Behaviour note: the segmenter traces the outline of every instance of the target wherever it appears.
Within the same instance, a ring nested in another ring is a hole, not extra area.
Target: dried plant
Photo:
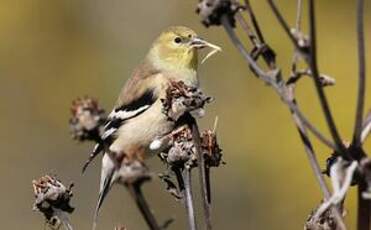
[[[160,177],[167,185],[167,190],[178,199],[184,200],[190,229],[197,229],[194,206],[191,178],[191,170],[198,165],[202,176],[201,181],[204,200],[206,217],[210,215],[209,208],[211,202],[210,195],[210,188],[209,167],[218,167],[221,160],[221,150],[216,141],[216,134],[211,131],[205,131],[201,138],[196,121],[191,114],[198,117],[205,115],[204,106],[212,101],[211,97],[206,96],[199,88],[187,86],[183,81],[178,82],[171,82],[166,92],[166,96],[161,100],[163,105],[163,112],[170,119],[176,122],[177,128],[167,135],[153,141],[149,147],[154,150],[160,146],[168,146],[160,156],[176,177],[179,186],[174,185],[169,174],[165,174]],[[151,173],[141,158],[133,158],[129,156],[124,156],[122,165],[115,171],[115,182],[124,185],[132,196],[149,228],[155,230],[166,229],[174,220],[170,219],[159,225],[141,190],[143,183],[151,180]],[[79,141],[92,141],[105,147],[103,140],[103,127],[106,121],[105,113],[96,100],[88,97],[73,100],[71,112],[70,126],[73,138]],[[74,211],[69,205],[69,200],[72,193],[53,177],[47,176],[33,182],[37,198],[35,207],[44,214],[47,219],[48,223],[52,223],[52,218],[58,218],[58,222],[62,222],[67,229],[73,229],[63,213]],[[95,229],[99,209],[111,185],[103,184],[104,188],[98,199],[93,225],[93,229]],[[83,171],[100,151],[94,150],[83,167]],[[119,226],[115,229],[126,229],[125,227]],[[206,220],[211,225],[210,218]]]
[[[203,200],[205,223],[208,229],[211,229],[211,220],[210,207],[211,203],[210,196],[210,181],[209,168],[210,156],[214,155],[203,154],[206,152],[201,144],[201,138],[198,126],[192,114],[196,116],[203,116],[203,111],[205,104],[212,101],[211,97],[205,96],[202,91],[198,88],[189,87],[182,82],[172,82],[167,91],[167,95],[162,101],[164,109],[163,111],[169,118],[178,122],[179,128],[173,132],[159,140],[155,140],[153,144],[160,142],[168,141],[170,146],[168,150],[163,153],[160,157],[168,166],[175,175],[178,183],[178,189],[176,189],[174,184],[170,179],[168,175],[162,178],[167,185],[167,190],[178,199],[180,193],[184,199],[188,217],[189,229],[193,230],[197,228],[193,200],[192,189],[191,170],[198,165],[200,176],[201,192]]]
[[[297,0],[297,16],[292,29],[273,0],[267,0],[268,5],[295,48],[292,60],[291,74],[285,78],[277,65],[275,53],[271,46],[267,43],[249,0],[244,0],[243,4],[234,0],[200,0],[196,11],[201,17],[202,22],[205,26],[222,25],[231,40],[246,61],[249,68],[258,78],[272,87],[289,109],[302,141],[314,174],[324,195],[324,201],[308,220],[306,224],[306,229],[346,229],[342,214],[342,203],[349,187],[352,183],[358,186],[358,230],[370,229],[371,225],[370,221],[371,213],[370,201],[366,199],[369,190],[370,178],[369,164],[364,164],[368,159],[362,147],[362,143],[370,132],[369,115],[364,119],[363,115],[364,109],[365,87],[365,57],[363,15],[363,0],[357,0],[357,36],[359,69],[356,117],[355,121],[353,139],[349,145],[345,145],[337,129],[323,87],[335,84],[335,79],[320,73],[317,63],[316,44],[316,28],[314,0],[308,0],[308,17],[309,31],[307,35],[301,30],[303,1]],[[312,78],[327,124],[331,134],[331,140],[322,134],[316,126],[301,112],[295,94],[295,87],[302,76],[308,76]],[[316,138],[334,151],[332,164],[328,165],[333,191],[332,195],[322,174],[312,143],[307,133],[308,131],[312,132]],[[234,29],[237,25],[241,27],[248,37],[252,48],[248,51],[241,39],[236,33]],[[306,69],[298,70],[298,61],[306,63]],[[257,62],[260,58],[265,63],[264,67]]]
[[[47,224],[51,227],[57,229],[62,225],[68,230],[72,230],[72,226],[68,218],[68,214],[70,214],[75,210],[70,204],[70,200],[72,196],[71,188],[74,186],[70,183],[69,187],[64,186],[57,178],[53,176],[46,175],[36,180],[33,180],[32,183],[35,197],[34,210],[41,212],[44,216]]]

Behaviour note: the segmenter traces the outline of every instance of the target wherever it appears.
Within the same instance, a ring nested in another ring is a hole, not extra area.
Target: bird
[[[127,81],[121,91],[112,112],[108,116],[104,129],[101,140],[95,147],[90,158],[94,158],[98,153],[103,152],[99,193],[98,200],[95,211],[93,229],[95,228],[99,210],[112,185],[120,182],[120,168],[123,163],[123,159],[135,159],[142,160],[160,153],[164,150],[165,146],[161,146],[151,147],[151,143],[155,140],[170,133],[176,127],[176,122],[169,119],[162,111],[162,105],[161,98],[165,97],[167,88],[171,81],[181,81],[190,86],[199,87],[199,81],[197,71],[199,50],[208,47],[213,50],[204,58],[211,56],[210,53],[220,50],[220,47],[208,42],[200,37],[190,28],[183,26],[171,26],[163,31],[154,41],[143,61],[135,68],[131,76]],[[82,169],[85,170],[89,160]]]

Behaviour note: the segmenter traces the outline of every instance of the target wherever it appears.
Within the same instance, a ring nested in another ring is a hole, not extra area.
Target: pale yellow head
[[[164,69],[176,69],[180,70],[187,69],[196,70],[198,63],[198,49],[206,47],[210,47],[214,49],[220,49],[220,48],[198,37],[196,33],[192,30],[186,27],[182,26],[175,26],[169,28],[162,32],[159,36],[154,42],[148,55],[148,58],[158,67]]]

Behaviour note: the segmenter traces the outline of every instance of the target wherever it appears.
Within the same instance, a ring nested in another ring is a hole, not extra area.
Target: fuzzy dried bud
[[[237,1],[225,0],[200,0],[198,4],[195,12],[201,16],[201,22],[202,22],[204,26],[208,27],[214,25],[221,25],[221,20],[222,16],[226,15],[227,16],[229,21],[232,26],[235,26],[235,20],[234,16],[239,10],[243,9],[243,5],[242,7]]]
[[[70,206],[70,200],[72,196],[71,188],[74,186],[70,183],[69,187],[65,187],[58,179],[52,176],[47,175],[35,180],[33,180],[32,183],[35,197],[35,201],[33,209],[36,211],[40,211],[45,217],[47,222],[53,226],[57,224],[61,221],[60,217],[61,213],[72,213],[74,210],[74,208]]]
[[[221,164],[219,163],[224,163],[222,160],[222,150],[219,146],[217,140],[216,133],[211,130],[206,130],[202,132],[201,137],[201,149],[203,153],[205,158],[205,162],[206,166],[211,167],[217,167]]]
[[[102,126],[106,119],[106,117],[104,109],[100,107],[98,103],[95,99],[85,96],[85,97],[76,99],[72,102],[71,111],[72,116],[69,121],[70,127],[71,132],[74,139],[81,141],[88,140],[92,140],[96,141],[100,139],[100,135],[102,130]]]
[[[174,134],[172,137],[173,138],[172,145],[167,153],[165,153],[161,155],[162,159],[172,166],[178,166],[182,167],[184,166],[189,167],[193,167],[196,165],[197,157],[195,154],[195,147],[193,142],[191,130],[187,127]]]
[[[169,119],[175,121],[179,119],[182,115],[188,112],[195,113],[199,113],[195,115],[203,116],[203,108],[205,104],[210,103],[213,99],[205,95],[199,88],[186,85],[183,81],[172,81],[166,91],[166,97],[161,100],[163,104],[163,113],[167,115]]]

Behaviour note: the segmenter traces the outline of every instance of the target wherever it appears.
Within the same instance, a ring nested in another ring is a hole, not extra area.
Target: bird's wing
[[[102,140],[111,144],[114,139],[116,131],[127,121],[143,113],[155,102],[157,98],[154,93],[154,89],[149,88],[143,92],[139,97],[132,101],[128,104],[124,104],[120,106],[113,109],[108,118],[104,127],[104,132],[102,136]]]
[[[121,92],[115,107],[109,115],[105,124],[103,134],[100,143],[96,144],[93,151],[90,155],[89,158],[83,167],[83,173],[94,158],[107,147],[111,145],[116,138],[116,132],[125,122],[141,114],[151,107],[158,98],[155,88],[151,87],[151,83],[155,75],[159,73],[149,66],[145,64],[142,64],[134,71],[132,77],[127,82]]]

